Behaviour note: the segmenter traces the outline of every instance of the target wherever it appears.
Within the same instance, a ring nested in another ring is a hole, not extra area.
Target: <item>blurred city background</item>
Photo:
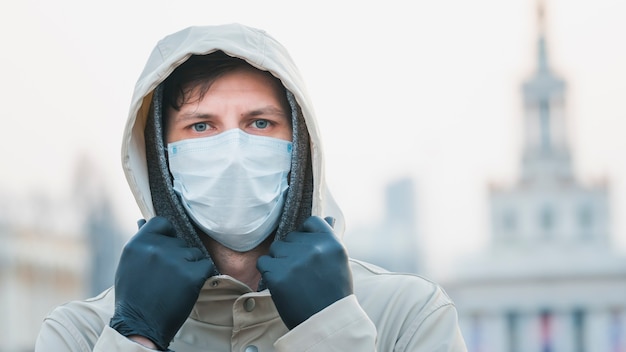
[[[289,1],[211,3],[195,1],[87,5],[71,0],[49,2],[32,0],[0,5],[0,30],[6,53],[0,60],[2,116],[0,150],[4,150],[0,191],[0,352],[30,352],[43,317],[57,304],[93,296],[112,284],[116,263],[124,242],[133,234],[139,214],[123,178],[119,157],[121,132],[134,83],[154,43],[164,35],[192,24],[240,22],[266,29],[289,49],[309,85],[325,143],[328,182],[346,216],[345,244],[352,256],[392,270],[417,274],[440,283],[457,304],[462,331],[471,352],[626,352],[626,228],[621,216],[626,202],[626,103],[626,5],[618,0],[495,0],[416,2],[411,5],[347,2],[330,6],[318,1],[295,9]]]

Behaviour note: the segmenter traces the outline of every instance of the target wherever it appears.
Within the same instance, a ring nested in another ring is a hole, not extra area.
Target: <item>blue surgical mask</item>
[[[241,252],[252,250],[277,228],[282,211],[288,186],[288,176],[291,166],[292,143],[281,139],[247,134],[239,129],[232,129],[214,136],[183,140],[168,144],[169,168],[174,180],[174,190],[181,198],[183,205],[191,219],[207,234],[221,244],[233,250]]]

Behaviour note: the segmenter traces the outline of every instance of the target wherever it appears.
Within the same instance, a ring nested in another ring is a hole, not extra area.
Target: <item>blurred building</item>
[[[55,306],[72,299],[85,297],[85,283],[87,258],[88,254],[85,241],[74,233],[59,233],[53,229],[46,229],[44,225],[31,226],[3,221],[0,227],[0,280],[2,287],[0,291],[0,333],[2,340],[0,351],[11,352],[33,351],[35,339],[45,315]]]
[[[418,236],[416,222],[416,210],[415,193],[413,181],[407,177],[390,183],[385,189],[385,215],[381,222],[365,224],[355,228],[348,227],[343,239],[351,257],[369,262],[388,270],[400,272],[416,273],[420,270],[423,263],[419,253]]]
[[[68,301],[90,298],[113,284],[115,268],[121,249],[123,237],[117,220],[113,213],[110,199],[94,167],[84,159],[79,161],[73,191],[65,197],[55,198],[40,194],[31,198],[4,194],[0,198],[0,319],[0,352],[21,352],[32,351],[44,317],[55,307]]]
[[[626,351],[626,257],[614,251],[611,246],[608,188],[606,182],[588,185],[579,181],[573,171],[572,158],[566,134],[565,84],[549,67],[542,9],[540,6],[536,71],[522,86],[524,105],[524,124],[523,153],[519,180],[511,187],[490,187],[492,237],[485,253],[459,263],[454,279],[444,285],[457,306],[461,325],[470,352],[609,352]]]
[[[96,295],[113,285],[117,264],[123,245],[129,234],[125,234],[115,213],[113,204],[108,190],[104,187],[105,181],[100,177],[96,167],[89,158],[83,157],[78,160],[73,183],[74,189],[72,202],[76,208],[75,214],[78,218],[77,222],[80,224],[80,232],[83,236],[89,253],[89,271],[85,281],[87,292],[90,297]]]

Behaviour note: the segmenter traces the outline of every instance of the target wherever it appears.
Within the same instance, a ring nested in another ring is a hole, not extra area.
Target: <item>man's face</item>
[[[238,128],[249,134],[277,138],[292,141],[292,133],[290,116],[285,105],[284,92],[277,87],[277,83],[264,73],[251,68],[246,68],[227,73],[215,80],[202,99],[197,99],[198,93],[193,92],[189,103],[183,105],[179,111],[169,108],[167,114],[168,118],[167,129],[167,142],[170,143],[186,139],[213,136],[228,130]]]

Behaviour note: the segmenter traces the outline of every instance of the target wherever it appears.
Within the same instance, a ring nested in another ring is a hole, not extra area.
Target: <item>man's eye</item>
[[[263,119],[259,120],[255,120],[253,123],[253,124],[255,128],[264,129],[268,127],[269,123],[267,120],[262,120]]]
[[[206,123],[194,123],[192,127],[194,131],[198,132],[202,132],[206,131],[208,127]]]

